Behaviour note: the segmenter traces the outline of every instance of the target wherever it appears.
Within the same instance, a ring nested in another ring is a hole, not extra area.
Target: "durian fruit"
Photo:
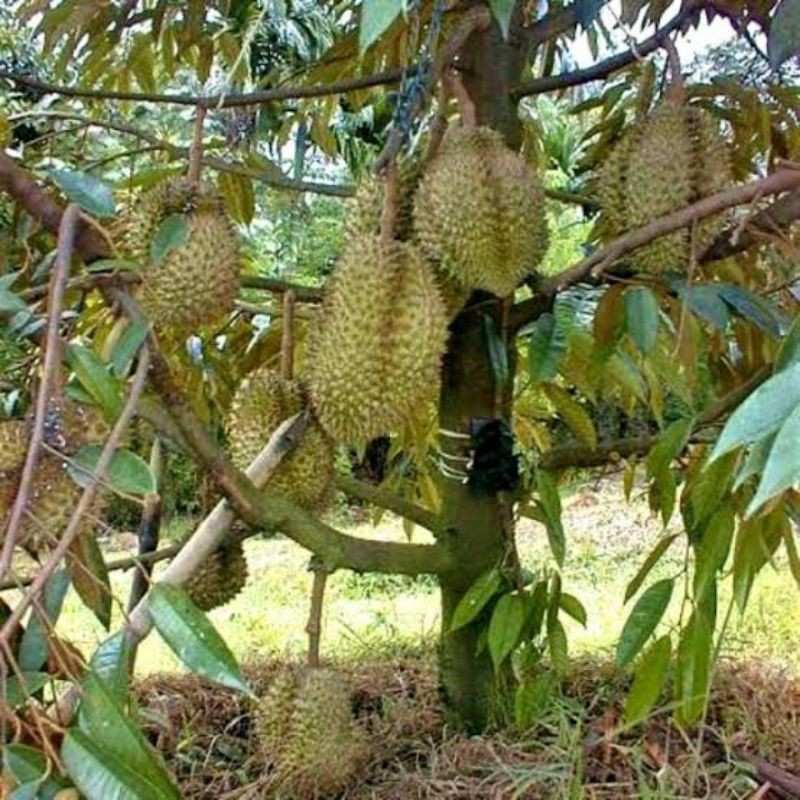
[[[367,235],[378,235],[380,231],[381,219],[383,211],[385,182],[383,178],[371,175],[361,182],[355,195],[349,203],[346,225],[347,236],[351,238]],[[405,161],[397,165],[398,188],[394,238],[405,242],[411,237],[413,230],[413,215],[414,195],[421,176],[420,165],[415,161]]]
[[[277,680],[270,691],[261,702],[258,714],[258,734],[263,753],[272,762],[281,795],[301,800],[336,797],[347,787],[364,763],[368,752],[365,737],[353,718],[348,686],[333,673],[324,669],[311,669],[299,679],[292,677]]]
[[[16,419],[0,422],[0,473],[7,473],[15,471],[23,466],[27,452],[29,436],[28,425],[26,421]]]
[[[142,307],[159,332],[166,332],[176,337],[185,336],[203,326],[217,322],[232,310],[239,283],[241,259],[236,232],[225,210],[222,198],[214,188],[204,183],[194,184],[185,177],[163,182],[142,196],[127,223],[126,245],[133,259],[141,264],[143,282],[139,296]],[[151,254],[152,244],[164,221],[174,215],[183,215],[186,225],[186,235],[183,243],[169,250],[160,264],[154,263]]]
[[[310,335],[308,378],[314,408],[321,425],[336,441],[357,445],[398,429],[437,394],[441,359],[444,352],[447,333],[446,313],[433,272],[413,245],[396,241],[384,242],[378,236],[363,236],[348,241],[329,283],[316,325]]]
[[[189,580],[184,587],[192,600],[201,610],[207,611],[226,604],[236,597],[246,584],[248,573],[247,562],[241,542],[224,545],[210,555],[200,568]]]
[[[729,187],[732,181],[728,150],[714,119],[705,110],[668,99],[645,119],[638,123],[622,138],[605,163],[598,180],[598,197],[610,236],[618,236]],[[663,236],[638,249],[631,257],[632,263],[642,272],[657,274],[669,270],[685,270],[690,263],[692,248],[699,257],[718,234],[724,221],[724,215],[714,215],[696,224],[694,232],[688,227]]]
[[[461,127],[448,130],[439,154],[429,165],[419,185],[414,205],[414,226],[424,253],[448,275],[466,288],[486,290],[500,296],[509,295],[526,275],[531,274],[544,256],[548,242],[544,195],[534,172],[521,157],[506,147],[500,134],[490,129]]]
[[[64,398],[50,403],[45,419],[44,441],[47,446],[40,454],[34,481],[29,493],[26,512],[22,519],[18,543],[32,554],[39,555],[62,536],[82,491],[68,473],[65,459],[75,455],[84,445],[104,442],[109,428],[98,409],[81,405],[69,398]],[[0,423],[0,441],[3,466],[0,470],[0,517],[5,522],[18,491],[30,427],[30,420]],[[81,532],[92,531],[105,508],[104,496],[98,490],[91,508],[81,521]]]
[[[304,405],[301,387],[297,382],[284,379],[269,367],[261,367],[245,378],[234,396],[228,423],[229,443],[232,460],[237,467],[244,469],[256,458],[280,424],[300,411]],[[331,440],[316,420],[311,419],[297,447],[283,459],[265,487],[280,494],[300,506],[310,510],[321,510],[332,498],[334,448]]]

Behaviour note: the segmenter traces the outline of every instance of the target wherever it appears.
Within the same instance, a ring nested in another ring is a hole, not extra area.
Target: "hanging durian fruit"
[[[298,800],[335,797],[347,787],[364,763],[368,751],[364,735],[353,719],[349,688],[333,673],[324,669],[311,669],[300,678],[291,674],[284,678],[278,677],[270,690],[260,702],[256,716],[257,733],[264,757],[272,764],[281,795]]]
[[[346,231],[349,238],[365,235],[379,235],[384,202],[385,179],[371,175],[360,184],[354,197],[349,204],[346,226]],[[396,213],[393,237],[401,241],[406,241],[412,236],[414,195],[421,175],[420,167],[417,161],[405,161],[397,165],[397,190]]]
[[[305,405],[300,385],[294,381],[285,379],[269,368],[261,367],[245,378],[234,397],[228,423],[230,452],[236,466],[243,470],[256,458],[280,424],[303,409]],[[310,510],[321,510],[332,498],[334,449],[330,439],[317,421],[311,418],[297,447],[283,459],[265,487],[280,494],[300,506]]]
[[[654,111],[625,134],[605,162],[598,181],[598,197],[610,236],[618,236],[729,187],[732,181],[728,150],[714,119],[705,110],[684,104],[681,92],[670,96]],[[720,232],[725,216],[718,214],[704,219],[692,228],[688,227],[663,236],[636,250],[629,258],[638,271],[656,274],[671,270],[684,271],[689,267],[692,251],[699,257]]]
[[[246,584],[248,573],[247,563],[241,541],[224,545],[211,554],[184,586],[192,601],[204,612],[226,604],[236,597]]]
[[[394,241],[382,242],[379,236],[360,236],[349,241],[329,282],[316,326],[311,332],[308,377],[314,408],[322,426],[336,441],[357,445],[397,430],[438,392],[440,362],[445,349],[447,324],[445,309],[432,271],[416,248],[410,244]]]
[[[45,419],[44,442],[46,446],[40,454],[34,480],[28,496],[26,511],[22,519],[18,544],[32,554],[39,554],[53,545],[62,535],[79,500],[82,490],[68,474],[65,459],[75,455],[86,444],[103,444],[110,430],[98,409],[80,405],[68,397],[51,402]],[[30,421],[14,420],[0,424],[0,532],[4,531],[9,512],[16,498],[26,454],[30,425]],[[88,532],[95,528],[105,506],[102,494],[97,492],[92,506],[81,522],[81,531]]]
[[[143,195],[127,223],[126,244],[132,258],[143,267],[142,284],[139,296],[143,309],[160,333],[165,332],[182,338],[205,325],[217,322],[232,310],[239,283],[241,260],[236,232],[226,212],[223,199],[214,187],[204,183],[194,183],[185,177],[165,181]],[[154,263],[152,249],[153,241],[163,230],[162,225],[170,218],[174,218],[179,232],[181,217],[185,224],[185,236],[178,235],[174,246],[166,251],[160,263]]]
[[[503,297],[510,294],[526,275],[532,274],[547,250],[548,235],[543,192],[534,172],[520,156],[506,147],[500,134],[488,128],[456,127],[447,132],[439,154],[428,166],[417,191],[414,209],[414,226],[424,253],[450,277],[468,289],[482,289]]]

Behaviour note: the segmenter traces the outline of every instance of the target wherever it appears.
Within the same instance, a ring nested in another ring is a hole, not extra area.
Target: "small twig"
[[[322,626],[322,618],[325,588],[329,571],[319,559],[312,558],[309,568],[313,573],[313,578],[309,617],[306,629],[309,638],[308,667],[315,669],[320,668],[320,649]]]
[[[447,113],[450,97],[446,82],[441,80],[437,98],[437,107],[436,112],[430,126],[428,141],[428,146],[423,161],[423,165],[427,165],[436,158],[447,130],[448,126],[448,118]]]
[[[387,166],[383,175],[384,188],[383,195],[383,203],[380,221],[380,235],[383,245],[390,243],[394,238],[395,234],[398,210],[399,181],[397,164],[392,160]]]
[[[9,516],[0,561],[0,579],[6,575],[10,566],[30,494],[33,487],[41,448],[44,441],[46,417],[56,383],[61,357],[60,327],[64,295],[75,242],[77,227],[80,217],[80,208],[72,203],[64,212],[59,226],[58,253],[51,278],[48,306],[48,323],[44,349],[44,363],[42,379],[37,396],[32,433],[17,494]]]
[[[681,349],[682,342],[685,331],[685,327],[689,309],[689,298],[694,277],[697,267],[698,262],[696,248],[696,240],[697,222],[695,221],[692,225],[690,236],[690,258],[686,281],[686,291],[681,305],[678,328],[676,335],[676,342],[673,356],[677,356]]]
[[[302,285],[268,277],[243,275],[241,281],[241,286],[245,288],[260,289],[275,294],[283,294],[288,291],[292,291],[297,302],[304,303],[317,303],[321,301],[324,295],[324,287],[320,286],[316,287]]]
[[[456,98],[458,104],[462,124],[468,128],[473,128],[477,127],[477,114],[475,106],[466,89],[457,70],[449,69],[442,78],[447,82],[449,93]]]
[[[284,293],[282,306],[283,310],[282,336],[281,347],[281,375],[286,380],[292,380],[294,372],[294,348],[295,294],[291,289]]]
[[[0,631],[0,643],[8,643],[26,610],[41,593],[48,579],[56,569],[79,533],[82,517],[90,508],[100,481],[105,477],[106,472],[131,420],[135,414],[137,404],[146,384],[149,365],[149,352],[145,344],[140,351],[138,364],[127,400],[101,452],[96,465],[60,540],[26,592],[15,607]]]
[[[199,104],[196,109],[195,123],[193,139],[190,147],[189,164],[187,175],[189,181],[196,184],[200,179],[203,162],[203,148],[204,126],[207,107]]]

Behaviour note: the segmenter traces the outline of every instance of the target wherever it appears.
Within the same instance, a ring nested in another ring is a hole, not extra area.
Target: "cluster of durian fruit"
[[[67,461],[86,445],[104,443],[110,429],[98,408],[81,405],[69,397],[59,394],[50,401],[45,418],[43,443],[19,532],[18,544],[35,557],[50,549],[64,531],[82,491],[67,471]],[[4,531],[19,488],[29,443],[32,422],[30,418],[9,420],[0,423],[0,535]],[[105,503],[102,494],[97,493],[92,507],[81,520],[81,530],[87,532],[93,529],[101,517]]]

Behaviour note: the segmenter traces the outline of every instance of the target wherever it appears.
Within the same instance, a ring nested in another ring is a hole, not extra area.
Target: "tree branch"
[[[512,98],[516,100],[526,97],[555,91],[603,79],[649,54],[663,46],[663,37],[688,23],[700,13],[698,8],[687,5],[669,22],[652,36],[633,46],[628,50],[614,55],[589,67],[560,74],[540,77],[514,87],[511,91]]]
[[[200,106],[207,108],[226,108],[257,105],[286,100],[322,97],[396,83],[402,78],[403,69],[397,68],[374,74],[323,84],[288,86],[242,94],[226,94],[204,95],[146,93],[87,89],[57,85],[28,76],[15,74],[6,70],[0,70],[0,78],[43,92],[62,96],[88,99],[161,103],[177,105]]]
[[[569,269],[544,282],[541,289],[542,294],[554,294],[584,279],[591,274],[598,275],[620,258],[653,240],[712,215],[732,207],[749,203],[758,198],[800,188],[800,170],[782,169],[765,178],[752,181],[742,186],[735,187],[705,198],[691,205],[665,216],[654,220],[642,227],[629,232],[613,240],[607,245],[598,249],[588,257]]]
[[[351,476],[338,474],[335,480],[337,488],[349,496],[365,501],[398,515],[434,533],[439,532],[441,525],[437,515],[407,500],[380,486],[375,486],[356,479]]]
[[[292,291],[297,301],[304,303],[317,303],[322,300],[324,291],[322,287],[310,287],[273,278],[246,275],[241,278],[241,287],[246,288],[259,289],[276,294],[283,294],[288,291]]]
[[[523,29],[523,33],[527,45],[531,49],[574,28],[584,20],[593,19],[608,0],[577,0],[567,7],[546,15],[535,23]]]

